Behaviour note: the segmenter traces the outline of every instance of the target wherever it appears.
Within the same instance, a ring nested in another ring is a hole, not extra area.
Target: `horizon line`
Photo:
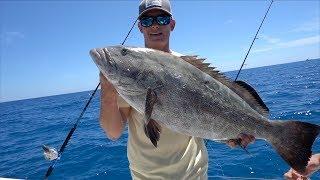
[[[60,94],[49,94],[44,96],[34,97],[28,97],[20,99],[10,99],[2,101],[2,99],[0,99],[0,104],[5,103],[13,102],[18,101],[28,100],[42,98],[50,97],[54,96],[65,95],[69,94],[80,93],[85,92],[92,91],[96,88],[93,87],[93,89],[77,91],[72,92],[68,92]],[[302,60],[291,62],[276,64],[267,65],[254,67],[244,68],[241,70],[246,70],[259,68],[275,66],[280,65],[295,63],[301,62],[305,61],[320,60],[320,57],[316,58],[309,59],[309,58]],[[238,71],[239,69],[235,70],[230,70],[222,72],[223,73],[230,73],[234,71]],[[101,87],[97,88],[100,89],[100,88]]]

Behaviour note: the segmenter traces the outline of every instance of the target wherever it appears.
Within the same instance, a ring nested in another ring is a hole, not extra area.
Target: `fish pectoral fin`
[[[157,101],[157,97],[156,93],[153,89],[149,88],[147,90],[145,105],[145,121],[147,125],[149,120],[150,120],[152,113],[154,105]]]
[[[157,147],[157,141],[159,141],[161,129],[160,125],[154,120],[152,119],[151,118],[152,113],[154,105],[157,101],[157,95],[154,89],[148,88],[147,91],[145,106],[145,118],[144,116],[145,121],[144,130],[146,135],[151,141],[154,146]]]
[[[146,135],[150,140],[155,147],[157,147],[157,143],[159,140],[160,139],[161,127],[155,120],[151,119],[150,119],[148,123],[144,125],[144,130]]]

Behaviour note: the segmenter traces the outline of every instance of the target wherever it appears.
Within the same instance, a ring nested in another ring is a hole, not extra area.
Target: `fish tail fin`
[[[272,121],[271,123],[274,129],[276,136],[271,136],[267,139],[272,145],[284,160],[295,170],[301,173],[305,172],[305,169],[310,158],[313,152],[311,151],[313,143],[319,134],[320,126],[313,124],[305,122],[295,121]]]

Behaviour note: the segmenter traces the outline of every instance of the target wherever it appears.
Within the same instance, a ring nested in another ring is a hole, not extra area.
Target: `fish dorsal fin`
[[[269,109],[260,97],[254,88],[245,82],[243,81],[241,81],[237,80],[239,81],[234,81],[234,83],[238,84],[240,86],[245,89],[253,96],[256,101],[260,106],[261,108],[260,113],[265,116],[268,116],[269,114]]]
[[[246,83],[242,81],[235,81],[235,82],[231,80],[221,73],[214,67],[209,67],[210,63],[204,63],[202,62],[206,59],[200,58],[196,58],[199,56],[181,56],[181,58],[190,64],[194,66],[215,79],[226,86],[246,101],[250,106],[252,108],[262,115],[266,117],[270,116],[269,115],[269,110],[256,91],[251,86]]]

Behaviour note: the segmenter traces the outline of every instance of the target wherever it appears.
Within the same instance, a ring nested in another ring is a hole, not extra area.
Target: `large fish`
[[[212,140],[224,141],[230,139],[236,139],[240,133],[251,134],[257,138],[268,141],[291,167],[299,172],[303,172],[312,153],[311,149],[314,141],[319,134],[320,126],[304,122],[290,120],[284,121],[268,120],[268,109],[253,88],[241,81],[235,82],[231,81],[206,63],[194,56],[186,56],[178,57],[165,52],[144,48],[117,46],[112,47],[91,49],[90,54],[101,72],[114,86],[119,94],[135,109],[144,115],[145,125],[145,132],[155,147],[161,135],[161,127],[158,123],[162,124],[174,131],[184,134]]]

